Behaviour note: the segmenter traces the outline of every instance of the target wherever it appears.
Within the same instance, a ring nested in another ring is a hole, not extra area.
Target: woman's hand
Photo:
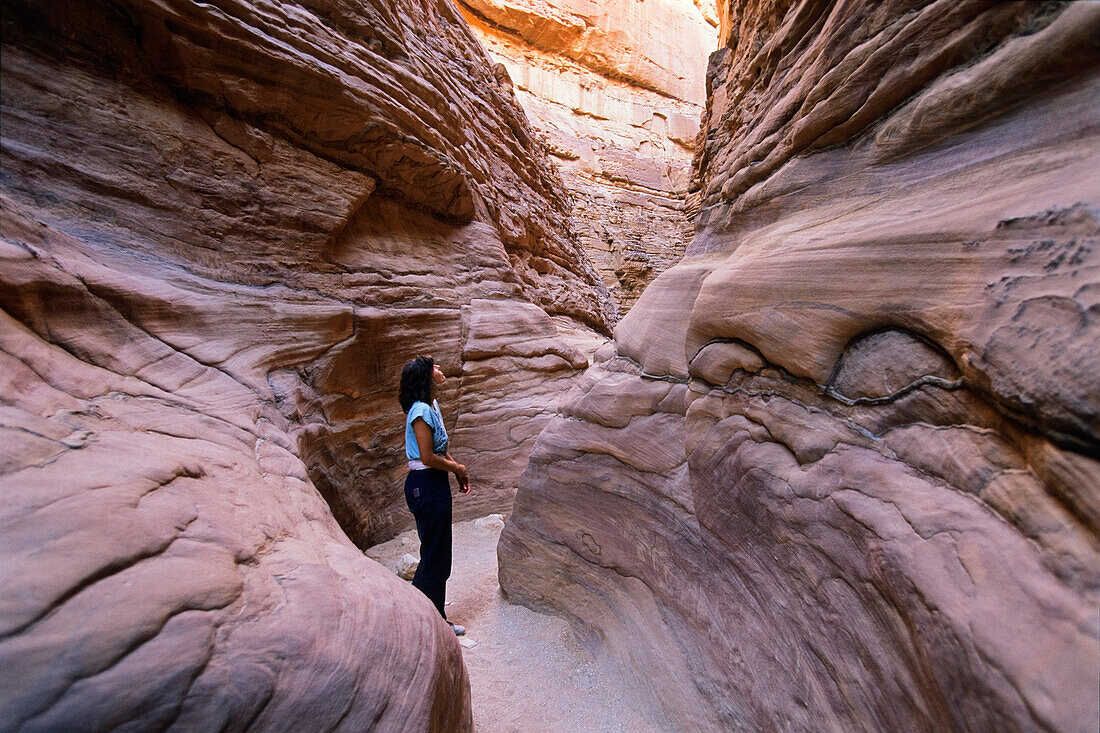
[[[453,470],[459,483],[460,492],[467,495],[470,491],[470,480],[466,468],[464,464],[459,464],[454,459],[450,452],[446,452],[446,458],[457,466],[457,469]]]
[[[461,493],[466,494],[470,492],[470,482],[466,467],[462,464],[458,464],[458,469],[454,472],[458,481]]]

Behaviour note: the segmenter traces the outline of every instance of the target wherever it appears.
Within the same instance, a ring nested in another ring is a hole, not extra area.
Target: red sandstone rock
[[[518,2],[495,0],[460,0],[477,19],[504,32],[521,38],[536,49],[568,58],[607,77],[624,79],[639,87],[652,90],[680,100],[695,101],[703,96],[705,67],[691,64],[687,61],[713,41],[713,2],[689,2],[685,0],[655,0],[642,4],[629,0],[525,0]]]
[[[513,86],[541,142],[546,145],[573,200],[573,226],[620,310],[626,312],[651,280],[681,259],[691,234],[688,196],[691,160],[704,100],[703,74],[707,56],[715,47],[713,3],[678,0],[595,2],[588,0],[530,0],[502,3],[495,0],[462,0],[460,7],[493,58],[499,60],[498,79]]]
[[[1100,9],[1092,4],[882,3],[736,3],[721,6],[725,46],[712,59],[705,133],[696,161],[702,208],[689,258],[657,279],[617,328],[615,337],[538,441],[499,548],[502,584],[509,598],[566,615],[598,654],[623,671],[666,728],[684,724],[732,730],[1093,730],[1097,729],[1100,584],[1100,338],[1095,319],[1100,281],[1100,141],[1094,124],[1100,91]]]
[[[509,89],[498,84],[483,52],[449,2],[133,2],[5,3],[3,15],[3,214],[0,244],[0,460],[3,599],[0,608],[0,729],[159,728],[461,730],[471,726],[468,685],[458,643],[427,601],[355,548],[392,535],[411,523],[401,494],[403,421],[395,395],[400,366],[416,353],[431,352],[452,378],[441,396],[457,456],[469,465],[476,493],[455,503],[458,517],[507,508],[534,436],[587,360],[572,344],[609,327],[614,309],[566,223],[568,201]]]

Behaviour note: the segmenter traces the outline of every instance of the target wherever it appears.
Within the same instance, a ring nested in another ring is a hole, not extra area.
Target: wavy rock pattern
[[[743,730],[1093,730],[1097,729],[1100,584],[1100,254],[1100,135],[1096,126],[1100,81],[1100,8],[1088,3],[745,3],[722,4],[724,48],[712,57],[704,139],[695,163],[703,204],[689,257],[650,285],[537,444],[499,548],[502,584],[510,599],[565,614],[605,660],[623,670],[663,724]]]
[[[0,460],[3,600],[0,604],[0,729],[115,729],[470,729],[469,688],[459,646],[429,603],[355,548],[391,536],[411,522],[403,501],[402,417],[394,395],[401,363],[418,352],[432,352],[452,378],[443,397],[456,446],[477,481],[476,499],[457,503],[459,517],[507,507],[534,436],[588,360],[577,348],[608,328],[615,309],[566,225],[568,200],[509,89],[498,84],[476,40],[449,2],[22,2],[11,0],[3,9],[3,204],[0,246]]]
[[[621,312],[629,309],[650,281],[680,260],[691,237],[688,191],[691,180],[691,161],[703,106],[706,55],[715,48],[715,15],[712,1],[668,0],[597,2],[593,0],[526,0],[520,3],[491,0],[461,0],[463,12],[495,61],[499,80],[513,85],[539,139],[546,145],[573,199],[573,226]]]

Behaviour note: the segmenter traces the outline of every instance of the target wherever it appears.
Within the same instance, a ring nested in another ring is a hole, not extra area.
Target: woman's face
[[[446,381],[446,377],[439,366],[440,365],[434,365],[432,375],[432,381],[434,385],[442,385]]]

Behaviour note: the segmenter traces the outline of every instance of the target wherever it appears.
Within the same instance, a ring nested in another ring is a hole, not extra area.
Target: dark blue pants
[[[448,474],[439,469],[410,470],[405,483],[405,496],[408,507],[415,517],[417,530],[421,545],[420,552],[420,562],[413,579],[412,583],[432,601],[446,620],[445,606],[446,582],[451,572],[452,550],[452,536],[451,532],[452,502]]]

